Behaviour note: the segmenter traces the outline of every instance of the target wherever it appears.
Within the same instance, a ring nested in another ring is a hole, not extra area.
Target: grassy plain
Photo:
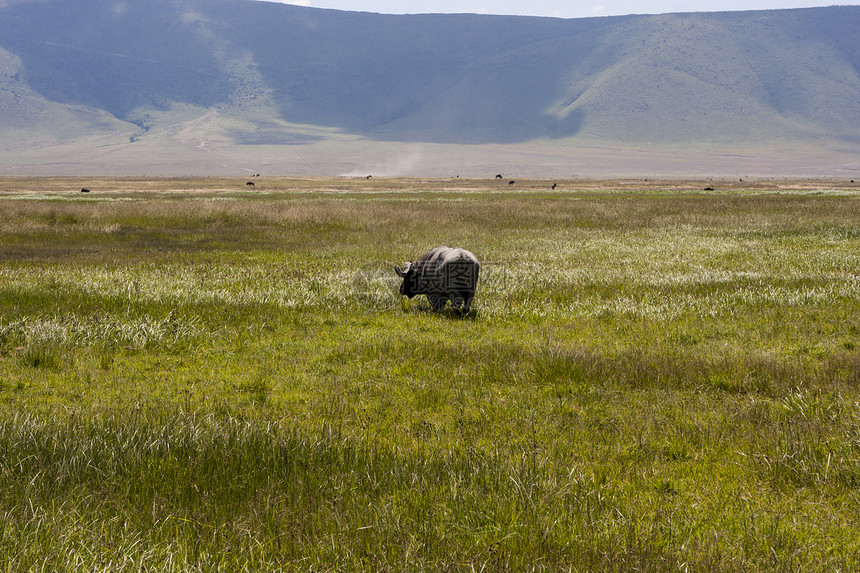
[[[6,179],[0,179],[0,563],[5,571],[321,571],[857,570],[860,563],[860,189],[846,182],[565,181],[553,192],[546,181],[355,179],[257,179],[253,188],[231,179]],[[431,314],[425,301],[399,302],[391,268],[439,243],[469,247],[485,265],[472,317]]]

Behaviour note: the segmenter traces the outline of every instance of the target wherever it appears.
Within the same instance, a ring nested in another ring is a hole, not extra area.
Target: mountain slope
[[[159,131],[189,133],[188,115],[219,111],[208,137],[225,138],[238,145],[305,144],[339,133],[382,141],[449,143],[513,143],[544,139],[641,145],[727,144],[770,145],[776,142],[860,142],[860,46],[855,37],[860,25],[860,7],[729,13],[683,14],[568,20],[542,18],[458,15],[397,16],[324,10],[248,0],[6,0],[0,3],[0,131],[6,133],[45,132],[60,138],[115,132],[135,143]]]

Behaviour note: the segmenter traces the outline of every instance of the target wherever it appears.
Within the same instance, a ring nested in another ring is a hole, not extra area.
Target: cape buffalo
[[[469,312],[476,288],[480,267],[480,263],[469,250],[439,246],[426,253],[416,262],[406,262],[402,269],[395,266],[394,270],[403,280],[400,290],[401,294],[411,298],[422,294],[426,295],[434,311],[441,311],[450,299],[453,308],[465,314]]]

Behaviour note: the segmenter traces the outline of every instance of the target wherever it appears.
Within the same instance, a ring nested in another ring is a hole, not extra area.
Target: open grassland
[[[0,179],[0,563],[5,571],[296,571],[531,570],[850,571],[860,567],[860,188],[845,182],[562,182],[554,192],[543,181],[395,180],[260,180],[250,189],[243,180]],[[433,314],[424,300],[399,301],[391,267],[440,244],[470,248],[485,265],[473,314],[466,318]]]

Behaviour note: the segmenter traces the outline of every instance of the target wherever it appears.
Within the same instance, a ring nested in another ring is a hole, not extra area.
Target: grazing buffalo
[[[553,190],[555,190],[557,187],[557,183],[553,183],[552,187],[550,188]]]
[[[81,193],[89,193],[90,191],[90,190],[86,188],[82,188],[81,191]]]
[[[464,314],[468,314],[475,292],[480,269],[480,265],[474,254],[464,249],[439,246],[426,253],[416,262],[406,262],[402,269],[395,266],[394,270],[404,280],[399,291],[410,299],[417,295],[426,295],[434,311],[441,311],[450,300],[452,307],[459,310]]]
[[[255,183],[250,181],[245,184],[248,186],[255,186]]]
[[[515,181],[514,180],[510,180],[508,184],[510,185],[508,186],[511,186],[515,184]]]
[[[494,177],[497,179],[503,179],[503,178],[502,174],[498,174]]]

